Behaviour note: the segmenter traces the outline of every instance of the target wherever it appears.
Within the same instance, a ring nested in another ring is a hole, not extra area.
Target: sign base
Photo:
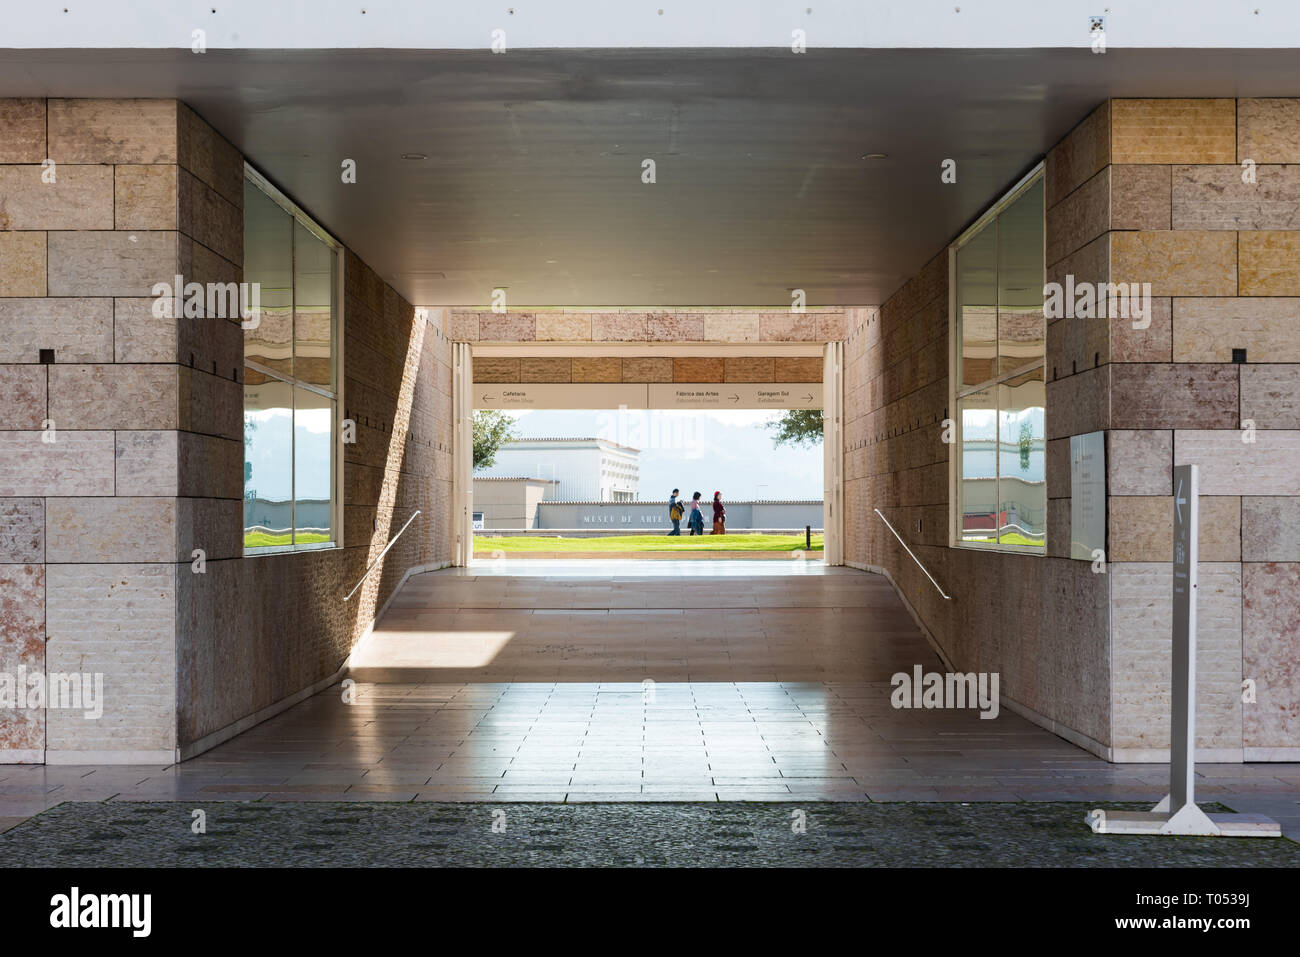
[[[1168,797],[1151,811],[1143,812],[1093,810],[1084,817],[1094,833],[1138,835],[1210,836],[1233,837],[1282,837],[1280,824],[1267,817],[1259,814],[1214,813],[1206,815],[1196,804],[1188,804],[1172,815],[1168,811]]]

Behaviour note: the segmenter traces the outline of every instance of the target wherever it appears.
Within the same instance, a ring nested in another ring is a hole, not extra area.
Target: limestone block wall
[[[1108,497],[1115,680],[1113,693],[1115,748],[1122,759],[1159,760],[1168,752],[1172,465],[1191,461],[1201,465],[1198,744],[1207,756],[1231,760],[1295,760],[1300,754],[1300,695],[1294,665],[1300,652],[1300,604],[1292,587],[1299,574],[1300,502],[1300,175],[1300,99],[1111,100],[1092,114],[1049,157],[1049,232],[1077,237],[1049,272],[1127,283],[1151,283],[1154,306],[1150,328],[1139,330],[1120,317],[1086,323],[1062,319],[1049,330],[1049,371],[1079,381],[1066,389],[1107,431]],[[1069,510],[1057,511],[1057,541],[1068,532]],[[1255,682],[1257,701],[1243,702],[1242,681]]]
[[[201,282],[238,276],[242,252],[242,163],[238,155],[187,108],[171,100],[0,100],[0,377],[7,382],[0,419],[0,502],[3,605],[20,628],[3,627],[0,668],[104,675],[104,714],[96,721],[66,708],[0,713],[0,748],[4,760],[41,760],[45,751],[70,761],[110,753],[118,759],[158,759],[173,753],[177,743],[176,570],[199,530],[222,513],[220,462],[238,459],[241,434],[225,427],[218,412],[241,403],[239,329],[236,323],[158,321],[151,316],[152,286],[180,273]],[[204,538],[214,556],[239,547],[239,536]]]
[[[0,100],[0,671],[103,673],[104,717],[86,721],[78,710],[0,709],[0,761],[161,761],[332,674],[408,567],[444,562],[450,517],[450,370],[441,312],[416,321],[413,310],[354,256],[346,257],[345,411],[358,422],[358,444],[347,448],[343,496],[348,547],[328,552],[248,558],[242,555],[242,334],[236,320],[154,318],[152,286],[181,274],[188,282],[240,281],[243,261],[243,161],[238,151],[184,104],[169,100]],[[351,604],[339,600],[411,510],[426,512]],[[191,571],[192,549],[207,553],[206,574]]]
[[[644,356],[628,357],[585,356],[579,357],[476,357],[472,369],[475,382],[486,383],[500,382],[577,383],[651,383],[660,382],[707,383],[742,382],[746,383],[819,382],[824,376],[823,359],[819,357]]]
[[[949,445],[942,442],[943,420],[948,418],[949,324],[948,254],[944,249],[877,310],[858,309],[845,348],[845,563],[885,572],[946,657],[957,669],[999,673],[1003,702],[1093,752],[1106,754],[1110,739],[1110,670],[1107,578],[1091,574],[1089,564],[1066,559],[949,547]],[[952,599],[944,600],[874,512],[879,507]],[[1053,405],[1054,383],[1047,383],[1048,409]],[[1047,482],[1053,483],[1055,463],[1049,458]]]
[[[535,309],[510,307],[504,314],[458,307],[448,310],[448,334],[456,341],[481,342],[718,342],[737,343],[750,342],[839,341],[847,336],[849,309],[810,306],[803,314],[785,310],[750,310],[709,307],[654,309],[631,307],[615,309]],[[587,381],[621,381],[617,379],[596,379]]]
[[[356,423],[357,443],[343,446],[343,549],[210,560],[206,576],[194,576],[186,565],[178,569],[178,734],[184,755],[214,743],[250,717],[323,681],[335,674],[409,571],[445,566],[451,559],[451,355],[441,309],[419,314],[349,250],[344,260],[344,386],[342,415]],[[350,602],[342,600],[416,511],[421,513]],[[227,524],[231,533],[242,535],[242,511]]]
[[[1059,318],[1047,326],[1048,557],[1008,555],[948,547],[948,447],[938,440],[939,424],[947,416],[948,301],[946,249],[873,314],[857,315],[846,343],[846,557],[885,570],[958,668],[1001,671],[1003,697],[1064,736],[1118,762],[1168,759],[1173,465],[1190,461],[1202,465],[1198,731],[1199,755],[1210,760],[1295,760],[1300,753],[1300,592],[1300,352],[1300,184],[1291,165],[1300,161],[1300,99],[1219,100],[1114,100],[1103,103],[1047,155],[1045,167],[1047,281],[1150,283],[1153,298],[1149,326],[1121,317]],[[1104,431],[1107,456],[1107,575],[1093,574],[1089,563],[1071,560],[1069,437]],[[955,600],[943,602],[873,514],[876,506],[888,515]],[[1242,702],[1244,679],[1254,680],[1257,701]]]

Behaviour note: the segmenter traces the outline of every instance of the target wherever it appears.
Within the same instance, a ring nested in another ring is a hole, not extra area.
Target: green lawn
[[[590,538],[532,537],[491,537],[478,535],[474,538],[477,551],[531,552],[725,551],[785,551],[804,550],[805,536],[787,536],[752,534],[709,535],[690,537],[684,533],[681,537],[669,537],[665,534],[594,537]],[[822,551],[823,536],[812,535],[812,551]]]
[[[1044,542],[1041,538],[1037,540],[1030,539],[1018,533],[1007,533],[1002,536],[1000,544],[1009,544],[1045,548]],[[962,540],[968,542],[993,544],[997,543],[997,539],[993,537],[976,538],[967,536]]]
[[[277,546],[286,546],[292,544],[291,533],[275,534],[260,532],[250,532],[245,534],[244,544],[246,548]],[[304,533],[297,534],[297,543],[301,544],[326,542],[330,540],[328,535],[323,533]]]

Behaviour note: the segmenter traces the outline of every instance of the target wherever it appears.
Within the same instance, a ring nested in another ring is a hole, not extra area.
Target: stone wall
[[[1076,238],[1049,267],[1052,277],[1152,284],[1152,322],[1145,330],[1121,318],[1082,324],[1064,319],[1049,327],[1049,374],[1059,374],[1079,426],[1108,428],[1108,547],[1112,593],[1114,747],[1121,758],[1160,760],[1168,749],[1173,464],[1201,465],[1198,746],[1226,760],[1295,760],[1300,754],[1300,603],[1294,586],[1300,579],[1300,172],[1300,126],[1300,100],[1292,99],[1112,100],[1093,113],[1049,157],[1049,232]],[[1056,541],[1069,534],[1069,508],[1057,512]],[[1256,682],[1257,702],[1242,702],[1244,679]]]
[[[1091,574],[1089,564],[1056,558],[949,547],[949,445],[942,442],[943,420],[948,418],[949,322],[948,254],[945,249],[877,310],[859,310],[845,347],[845,563],[885,572],[949,661],[961,671],[999,672],[1002,700],[1079,745],[1104,754],[1110,736],[1107,578]],[[952,599],[944,600],[875,513],[879,507]],[[1048,416],[1053,405],[1053,383],[1048,383]],[[1048,459],[1049,484],[1054,463]]]
[[[949,447],[940,441],[941,421],[948,416],[948,255],[942,251],[879,310],[854,323],[846,345],[846,555],[851,564],[877,566],[888,572],[945,653],[958,668],[1001,671],[1003,696],[1047,726],[1113,760],[1164,760],[1168,752],[1173,464],[1194,461],[1202,466],[1198,734],[1201,757],[1220,760],[1295,760],[1300,751],[1300,598],[1300,351],[1300,178],[1290,164],[1300,162],[1300,100],[1115,100],[1102,104],[1045,158],[1047,281],[1152,283],[1151,325],[1140,330],[1127,318],[1056,319],[1047,328],[1048,557],[949,548]],[[1071,560],[1069,437],[1094,431],[1106,435],[1108,512],[1107,575],[1093,574],[1089,562]],[[881,507],[954,599],[944,602],[871,511]],[[1258,703],[1242,704],[1242,679],[1256,681]],[[1243,182],[1246,160],[1253,160],[1254,182]]]
[[[824,374],[822,357],[800,357],[646,356],[626,357],[585,356],[578,357],[475,357],[472,368],[474,381],[478,383],[746,383],[797,383],[820,382]]]
[[[0,100],[0,670],[104,673],[104,717],[94,722],[71,710],[0,711],[0,761],[170,761],[177,751],[332,674],[407,567],[445,561],[450,520],[450,374],[441,313],[423,321],[353,255],[346,258],[345,404],[358,423],[359,442],[345,451],[345,550],[269,557],[242,558],[242,335],[237,319],[159,319],[152,316],[152,287],[179,274],[198,283],[240,281],[243,255],[243,163],[240,154],[183,104],[165,100]],[[340,599],[411,508],[427,506],[423,524],[391,551],[384,567],[346,607]],[[207,553],[206,574],[191,572],[190,555],[198,547]]]
[[[535,309],[511,307],[503,314],[458,307],[449,310],[448,333],[453,340],[472,342],[728,342],[820,342],[844,340],[848,330],[850,309],[810,306],[803,314],[788,310],[750,310],[702,307],[649,310],[643,308],[603,309]]]

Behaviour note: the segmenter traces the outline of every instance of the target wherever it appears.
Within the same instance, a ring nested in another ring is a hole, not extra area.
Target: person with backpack
[[[683,504],[678,499],[679,489],[674,488],[669,501],[669,516],[672,523],[672,530],[667,533],[670,536],[681,536],[680,523],[685,511]]]
[[[691,536],[699,535],[703,535],[704,520],[702,511],[700,507],[699,501],[701,497],[701,493],[697,491],[693,495],[688,522]]]
[[[713,519],[712,534],[717,535],[725,535],[725,508],[721,501],[721,495],[720,491],[716,491],[712,502],[713,510]]]

